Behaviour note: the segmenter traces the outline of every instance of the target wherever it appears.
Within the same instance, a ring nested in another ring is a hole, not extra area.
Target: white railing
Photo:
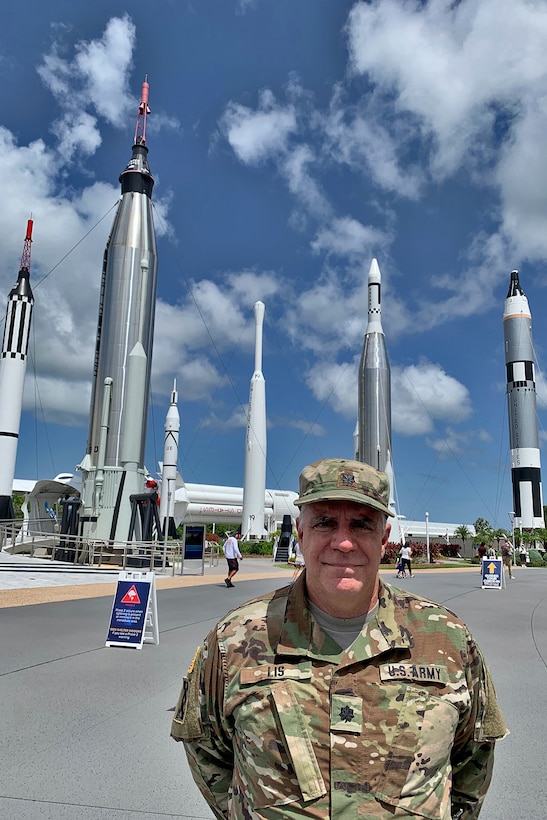
[[[0,521],[0,549],[16,554],[20,554],[100,568],[105,565],[117,566],[123,569],[141,568],[151,571],[160,569],[164,571],[170,569],[172,575],[181,574],[183,564],[182,560],[183,543],[177,540],[114,542],[109,540],[91,539],[75,535],[61,534],[58,530],[58,525],[49,518],[33,522],[37,530],[28,530],[22,520],[10,520]],[[204,560],[210,568],[218,566],[220,554],[220,545],[214,542],[207,542],[204,553]]]
[[[57,525],[52,525],[51,519],[35,522],[39,529],[33,530],[23,529],[21,521],[0,521],[0,549],[16,554],[20,554],[100,568],[104,565],[118,566],[122,569],[141,568],[151,570],[160,568],[164,570],[171,569],[175,575],[176,565],[181,563],[182,543],[176,540],[158,541],[149,541],[113,542],[109,540],[93,539],[57,532]],[[43,522],[44,529],[39,528]],[[210,559],[212,567],[213,555]]]

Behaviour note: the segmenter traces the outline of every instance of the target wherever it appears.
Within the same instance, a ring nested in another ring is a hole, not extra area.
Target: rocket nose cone
[[[376,258],[373,258],[370,265],[368,276],[368,283],[371,284],[377,283],[381,283],[381,275],[379,267]]]

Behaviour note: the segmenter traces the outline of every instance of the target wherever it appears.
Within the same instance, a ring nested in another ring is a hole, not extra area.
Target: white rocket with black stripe
[[[503,318],[510,446],[514,520],[514,526],[519,529],[544,528],[539,440],[536,403],[536,395],[532,333],[532,322],[528,301],[520,285],[518,271],[511,271],[509,290],[505,301]]]
[[[0,519],[13,519],[12,492],[18,444],[20,422],[34,299],[30,284],[30,266],[33,220],[28,220],[23,252],[17,282],[9,294],[5,321],[0,368]]]

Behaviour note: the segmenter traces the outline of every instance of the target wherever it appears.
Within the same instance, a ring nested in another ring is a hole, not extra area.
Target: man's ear
[[[386,547],[389,540],[389,536],[391,531],[391,524],[387,523],[386,524],[385,530],[382,538],[381,557],[384,557]]]

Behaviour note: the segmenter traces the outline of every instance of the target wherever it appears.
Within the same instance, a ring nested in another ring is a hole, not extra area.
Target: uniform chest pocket
[[[404,808],[427,818],[444,817],[450,800],[450,757],[459,715],[458,709],[448,701],[438,696],[430,689],[404,685],[397,687],[398,716],[382,771],[377,784],[377,796],[388,804]]]
[[[299,698],[295,692],[298,682],[289,679],[277,682],[268,679],[249,689],[246,700],[239,704],[234,715],[237,725],[234,739],[238,745],[235,751],[240,763],[235,768],[233,788],[236,805],[239,791],[246,795],[252,794],[251,802],[257,809],[313,800],[327,793],[313,746],[313,732]]]

